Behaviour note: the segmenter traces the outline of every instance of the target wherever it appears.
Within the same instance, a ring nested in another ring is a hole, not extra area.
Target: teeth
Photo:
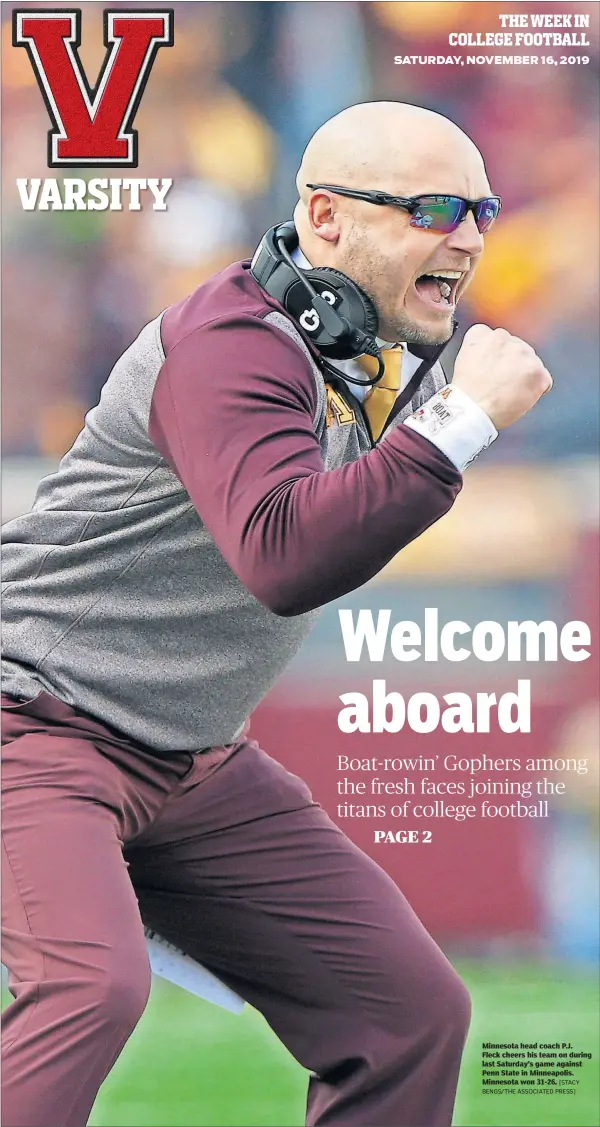
[[[444,299],[448,299],[452,291],[451,286],[446,282],[442,282],[439,287],[441,295]]]
[[[446,270],[436,270],[434,276],[438,277],[454,279],[458,279],[462,276],[462,272],[458,271]]]

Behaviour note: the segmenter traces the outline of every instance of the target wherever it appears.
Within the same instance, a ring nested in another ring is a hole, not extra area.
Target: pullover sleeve
[[[276,614],[286,616],[307,612],[355,589],[376,574],[394,555],[450,509],[462,485],[462,475],[437,447],[407,426],[396,427],[374,449],[353,462],[326,472],[313,422],[317,394],[309,362],[289,336],[255,316],[240,314],[208,323],[189,334],[169,351],[155,386],[149,422],[150,438],[178,477],[226,561],[250,592]]]

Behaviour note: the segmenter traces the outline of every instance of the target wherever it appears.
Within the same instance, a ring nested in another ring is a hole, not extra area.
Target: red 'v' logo
[[[77,51],[81,43],[81,9],[20,9],[13,12],[13,45],[26,48],[53,125],[48,134],[48,163],[49,167],[99,165],[138,167],[138,134],[131,127],[159,46],[173,46],[173,10],[104,10],[104,41],[107,51],[95,87],[90,88]]]

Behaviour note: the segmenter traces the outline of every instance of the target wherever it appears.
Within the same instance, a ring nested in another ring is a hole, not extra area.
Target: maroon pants
[[[98,1089],[144,1011],[151,981],[142,920],[207,966],[259,1010],[292,1054],[310,1071],[307,1123],[345,1127],[431,1127],[450,1124],[469,1007],[466,989],[391,880],[346,837],[312,799],[307,787],[248,739],[235,748],[162,760],[44,693],[33,702],[9,707],[4,713],[3,828],[4,958],[14,999],[4,1017],[3,1120],[5,1127],[78,1127],[86,1123]]]

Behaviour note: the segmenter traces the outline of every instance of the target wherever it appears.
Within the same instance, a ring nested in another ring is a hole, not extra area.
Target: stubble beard
[[[417,345],[438,345],[446,342],[451,338],[453,330],[452,320],[450,315],[447,322],[435,329],[419,325],[412,321],[406,316],[400,315],[389,321],[393,334],[389,339],[384,331],[380,333],[383,339]],[[380,325],[385,319],[380,317]]]
[[[355,223],[347,242],[344,262],[339,268],[361,287],[372,300],[378,315],[378,336],[386,341],[420,345],[438,345],[450,340],[453,330],[452,317],[449,313],[447,322],[436,327],[421,325],[412,320],[405,314],[396,312],[394,307],[397,296],[389,284],[389,263],[380,256],[375,256],[366,232]]]

